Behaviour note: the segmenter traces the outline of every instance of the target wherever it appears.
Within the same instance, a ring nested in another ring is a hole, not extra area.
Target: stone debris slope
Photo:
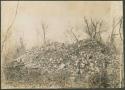
[[[35,85],[39,84],[38,88],[39,87],[85,87],[113,87],[119,87],[119,77],[117,73],[120,71],[119,66],[119,55],[117,55],[113,49],[103,43],[98,42],[94,40],[88,40],[84,41],[80,41],[73,44],[66,44],[62,43],[54,42],[48,45],[45,46],[47,47],[35,48],[33,49],[28,51],[23,55],[19,57],[12,62],[8,64],[7,65],[5,69],[5,74],[7,81],[16,81],[26,83],[35,83]],[[116,77],[115,79],[114,81],[114,77]]]

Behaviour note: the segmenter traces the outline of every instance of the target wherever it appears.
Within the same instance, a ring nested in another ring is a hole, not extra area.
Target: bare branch
[[[72,32],[73,26],[70,30],[72,34],[77,42],[79,41],[77,37],[73,31]]]
[[[71,39],[71,41],[77,41],[74,38],[72,38],[71,31],[67,30],[67,33],[65,33],[66,36],[68,36],[68,35],[71,36],[70,40]],[[67,33],[68,33],[68,34]],[[67,34],[67,35],[66,34]]]
[[[110,42],[113,43],[114,41],[115,35],[117,34],[114,33],[117,26],[120,25],[119,30],[119,32],[121,40],[122,40],[122,37],[120,31],[122,23],[122,17],[116,24],[115,18],[113,18],[113,19],[112,32],[110,38]]]
[[[94,22],[91,17],[91,23],[94,29],[92,29],[93,34],[93,38],[97,37],[96,36],[97,28],[97,26],[99,22]]]
[[[92,36],[90,30],[89,24],[87,19],[84,17],[84,21],[87,27],[87,31],[86,29],[87,34],[89,34],[90,38]]]
[[[115,18],[113,18],[112,30],[110,38],[110,42],[113,43],[114,42],[114,38],[113,40],[114,37],[113,38],[114,35],[113,36],[116,25],[115,27]]]
[[[122,36],[120,31],[122,26],[122,17],[119,22],[120,22],[119,33],[121,39],[122,41]]]

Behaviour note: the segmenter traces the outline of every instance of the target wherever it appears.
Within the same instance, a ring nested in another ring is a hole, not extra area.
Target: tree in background
[[[46,45],[46,40],[47,42],[46,38],[46,34],[48,26],[47,24],[43,23],[41,23],[42,30],[43,34],[43,40],[45,47]]]
[[[2,52],[4,48],[5,48],[6,44],[6,43],[10,35],[11,29],[16,19],[18,11],[19,6],[19,2],[18,0],[17,4],[14,17],[12,21],[8,27],[5,34],[4,38],[2,42],[1,49]]]

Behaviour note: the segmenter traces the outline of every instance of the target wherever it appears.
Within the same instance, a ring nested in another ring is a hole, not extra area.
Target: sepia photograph
[[[89,88],[124,88],[125,83],[124,74],[124,48],[123,39],[124,41],[123,32],[123,1],[1,1],[1,88],[4,89],[62,89],[69,88],[71,89],[76,88],[80,88],[84,89]]]

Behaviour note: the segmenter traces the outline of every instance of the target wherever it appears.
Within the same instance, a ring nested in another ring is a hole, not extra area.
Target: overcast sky
[[[87,18],[91,17],[93,18],[104,19],[107,25],[106,28],[110,30],[107,31],[110,31],[111,22],[113,17],[117,17],[122,16],[122,1],[19,1],[19,6],[17,15],[16,19],[12,28],[12,35],[10,38],[9,43],[10,45],[9,46],[14,43],[18,43],[20,37],[22,37],[27,48],[30,48],[34,46],[39,43],[42,43],[41,40],[42,33],[40,32],[42,31],[41,27],[41,23],[49,24],[48,25],[47,34],[47,38],[55,41],[64,42],[70,42],[71,39],[64,34],[70,27],[74,27],[78,29],[78,32],[75,34],[79,33],[83,36],[79,38],[83,39],[81,38],[86,38],[86,35],[82,32],[81,27],[83,21],[83,17],[86,16]],[[12,21],[14,16],[17,3],[17,1],[2,1],[2,5],[1,3],[2,8],[1,12],[2,14],[1,16],[2,18],[1,26],[2,32],[1,32],[3,36],[3,34]],[[106,37],[108,35],[106,34],[102,34]],[[11,44],[10,42],[11,40]]]

